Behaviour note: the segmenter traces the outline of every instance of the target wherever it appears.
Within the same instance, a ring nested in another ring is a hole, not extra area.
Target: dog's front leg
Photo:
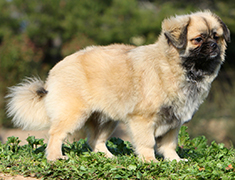
[[[157,152],[163,155],[165,159],[169,160],[171,161],[175,159],[175,160],[179,161],[185,159],[181,159],[176,152],[176,148],[178,143],[178,134],[181,126],[179,126],[174,129],[172,129],[162,136],[157,138],[156,137],[157,145]]]
[[[132,116],[128,122],[129,129],[130,135],[132,139],[132,142],[135,148],[135,151],[138,155],[143,161],[150,162],[152,161],[157,162],[157,161],[155,158],[154,145],[155,147],[155,139],[154,135],[155,127],[155,123],[153,122],[153,118],[146,118],[142,116]]]

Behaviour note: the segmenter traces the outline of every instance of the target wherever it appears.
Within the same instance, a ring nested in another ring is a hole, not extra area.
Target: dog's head
[[[178,16],[167,19],[163,21],[162,28],[169,45],[177,49],[181,57],[183,66],[189,71],[190,70],[195,71],[192,73],[199,73],[201,76],[207,74],[211,75],[224,60],[226,47],[226,42],[230,42],[230,31],[221,19],[216,15],[208,11],[203,12],[199,12],[188,15]]]

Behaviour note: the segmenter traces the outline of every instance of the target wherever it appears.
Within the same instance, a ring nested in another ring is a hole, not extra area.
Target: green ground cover
[[[20,174],[24,176],[29,176],[44,179],[235,179],[235,150],[232,148],[228,149],[222,144],[218,144],[214,142],[207,144],[207,139],[202,136],[190,139],[185,126],[182,126],[179,138],[179,144],[177,151],[182,158],[188,158],[188,162],[183,161],[179,162],[174,161],[170,162],[162,159],[163,158],[157,155],[158,163],[145,163],[139,160],[134,154],[130,143],[119,139],[113,138],[107,143],[108,149],[116,156],[113,158],[107,158],[101,153],[92,153],[86,143],[86,140],[81,140],[77,142],[63,144],[63,153],[70,157],[66,160],[58,160],[55,162],[47,162],[45,155],[45,151],[46,145],[43,141],[43,139],[36,139],[31,136],[27,138],[28,144],[19,147],[19,141],[17,137],[9,137],[7,143],[3,144],[0,144],[0,172],[9,173],[13,175]]]

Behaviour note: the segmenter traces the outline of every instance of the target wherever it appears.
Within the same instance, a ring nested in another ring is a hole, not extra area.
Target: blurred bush
[[[25,76],[29,76],[33,74],[36,75],[39,67],[40,67],[40,61],[42,57],[42,53],[41,49],[35,47],[34,43],[28,38],[26,34],[21,34],[16,36],[14,35],[5,35],[2,41],[0,49],[0,55],[1,59],[0,68],[0,80],[1,78],[0,87],[0,99],[1,97],[0,105],[1,109],[0,114],[0,121],[2,123],[7,123],[4,125],[9,125],[10,121],[1,121],[5,119],[4,107],[4,103],[3,99],[9,85],[12,85],[20,82]]]

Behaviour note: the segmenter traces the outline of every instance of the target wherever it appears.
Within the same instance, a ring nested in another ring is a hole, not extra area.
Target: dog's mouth
[[[216,58],[218,55],[218,53],[216,52],[212,52],[211,54],[210,52],[209,58],[212,59]]]
[[[192,49],[189,56],[181,56],[182,60],[182,64],[183,66],[186,70],[189,77],[189,79],[193,79],[194,80],[199,81],[203,79],[205,75],[210,75],[214,73],[217,68],[221,63],[220,54],[220,50],[218,46],[214,48],[208,47]]]
[[[209,42],[211,43],[206,44],[206,46],[209,51],[208,55],[208,59],[214,59],[218,57],[220,53],[220,50],[217,44],[218,43],[213,42]]]
[[[208,59],[210,60],[217,59],[219,57],[220,53],[219,48],[214,49],[216,50],[211,50],[209,54],[208,55]]]

